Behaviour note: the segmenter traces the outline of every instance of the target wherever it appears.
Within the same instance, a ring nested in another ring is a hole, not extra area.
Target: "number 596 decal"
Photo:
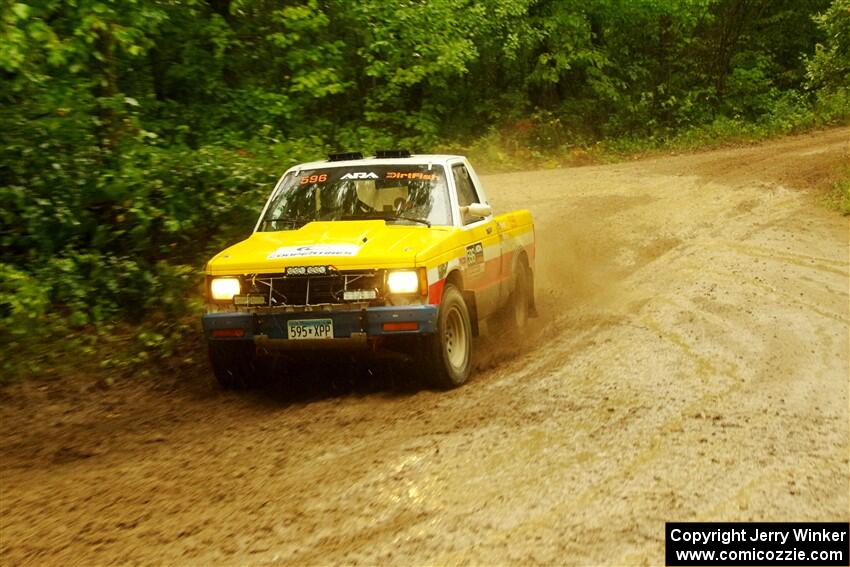
[[[304,184],[321,183],[326,181],[328,176],[325,172],[321,174],[306,176],[301,176],[300,180],[300,184]]]

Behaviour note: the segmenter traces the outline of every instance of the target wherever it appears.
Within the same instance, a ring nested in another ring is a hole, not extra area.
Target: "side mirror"
[[[492,211],[491,206],[487,204],[477,203],[473,203],[467,206],[461,207],[462,214],[467,215],[473,217],[486,217],[491,215]]]

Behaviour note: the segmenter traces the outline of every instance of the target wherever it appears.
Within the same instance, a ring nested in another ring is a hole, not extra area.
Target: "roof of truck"
[[[301,163],[291,167],[288,171],[308,170],[369,165],[394,165],[405,164],[420,165],[432,163],[433,164],[443,164],[450,160],[459,159],[463,159],[465,156],[446,154],[414,154],[407,157],[380,158],[372,157],[364,157],[360,159],[356,159],[337,161],[325,160]]]

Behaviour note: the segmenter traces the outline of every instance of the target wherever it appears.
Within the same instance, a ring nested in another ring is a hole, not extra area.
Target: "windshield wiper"
[[[381,213],[377,212],[373,213],[366,213],[354,215],[343,215],[340,220],[368,220],[372,219],[389,221],[398,220],[402,220],[424,224],[431,228],[431,223],[429,220],[425,219]]]
[[[276,218],[263,219],[260,224],[264,226],[269,223],[284,222],[289,223],[294,229],[300,222],[302,225],[311,222],[307,219],[300,217],[278,217]]]

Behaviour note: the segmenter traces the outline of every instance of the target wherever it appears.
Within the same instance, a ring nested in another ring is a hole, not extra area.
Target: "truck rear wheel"
[[[454,284],[447,284],[444,290],[439,309],[436,334],[426,339],[427,343],[423,353],[424,357],[423,365],[432,383],[442,389],[451,389],[462,385],[467,381],[471,372],[472,332],[469,310],[460,290]]]
[[[223,389],[243,390],[255,387],[260,381],[259,372],[254,342],[232,341],[208,341],[210,361],[215,377]]]
[[[496,316],[497,331],[512,338],[521,338],[527,326],[531,314],[530,309],[532,293],[531,289],[532,281],[529,269],[522,262],[517,269],[514,290],[503,308]]]

